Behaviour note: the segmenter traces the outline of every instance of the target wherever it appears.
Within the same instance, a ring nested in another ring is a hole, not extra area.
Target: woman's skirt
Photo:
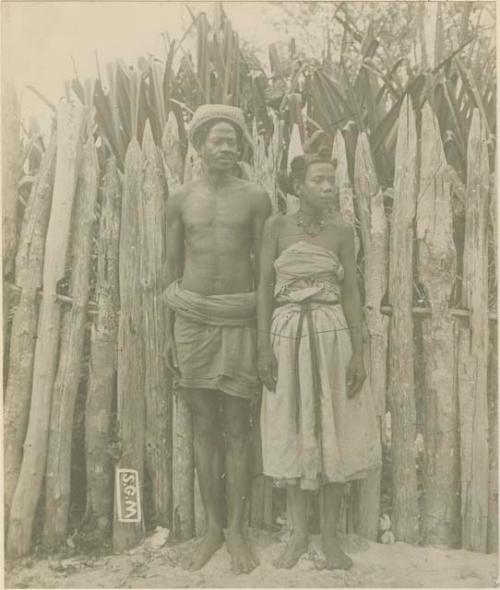
[[[368,379],[355,397],[350,400],[347,396],[346,376],[352,353],[349,329],[341,306],[313,302],[309,304],[308,321],[304,320],[304,304],[290,303],[275,309],[271,327],[271,342],[278,364],[277,388],[273,393],[264,387],[261,411],[261,430],[264,474],[287,483],[299,483],[303,489],[317,489],[322,483],[345,482],[365,477],[367,472],[381,465],[380,433]]]

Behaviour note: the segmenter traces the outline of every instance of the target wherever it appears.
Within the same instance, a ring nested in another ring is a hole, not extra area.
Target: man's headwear
[[[196,134],[202,126],[214,119],[220,119],[225,120],[231,123],[241,130],[242,136],[253,150],[253,141],[247,129],[243,112],[240,108],[228,105],[216,104],[207,104],[199,106],[193,116],[189,126],[188,133],[190,142],[195,145],[194,141]]]

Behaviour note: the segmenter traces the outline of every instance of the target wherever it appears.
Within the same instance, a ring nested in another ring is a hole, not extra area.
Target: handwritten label
[[[137,470],[129,469],[117,468],[115,480],[116,492],[117,517],[119,522],[132,523],[136,523],[141,522],[141,507],[140,494],[139,475]]]

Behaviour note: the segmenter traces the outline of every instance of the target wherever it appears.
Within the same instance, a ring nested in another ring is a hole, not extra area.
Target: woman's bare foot
[[[315,563],[318,570],[319,569],[338,569],[347,570],[351,568],[354,562],[351,559],[341,548],[337,537],[331,537],[327,538],[323,537],[323,550],[325,555],[325,559]]]
[[[273,561],[273,565],[278,568],[289,569],[296,565],[300,558],[308,549],[308,538],[307,534],[301,533],[293,533],[284,552],[275,560]]]
[[[241,533],[238,533],[227,530],[224,531],[228,551],[231,558],[231,568],[234,574],[249,573],[260,563],[253,548],[244,537]]]
[[[212,556],[223,544],[223,539],[222,532],[216,533],[208,533],[195,545],[191,554],[184,563],[184,569],[191,571],[196,571],[202,568],[209,560]]]

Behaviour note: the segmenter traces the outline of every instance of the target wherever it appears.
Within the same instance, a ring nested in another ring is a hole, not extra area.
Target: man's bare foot
[[[223,544],[223,538],[222,533],[207,533],[200,541],[196,543],[191,554],[183,564],[184,568],[190,571],[196,571],[202,568],[209,560],[212,556]]]
[[[323,550],[325,555],[325,559],[315,563],[317,569],[338,569],[347,570],[351,568],[354,562],[351,559],[341,548],[337,537],[331,537],[327,538],[323,537]]]
[[[260,563],[253,548],[244,537],[241,533],[236,533],[225,529],[225,537],[228,551],[231,557],[231,568],[234,574],[249,573]]]
[[[296,565],[300,558],[308,549],[308,538],[307,534],[299,533],[293,533],[284,552],[275,560],[273,561],[273,565],[278,568],[289,569]]]

